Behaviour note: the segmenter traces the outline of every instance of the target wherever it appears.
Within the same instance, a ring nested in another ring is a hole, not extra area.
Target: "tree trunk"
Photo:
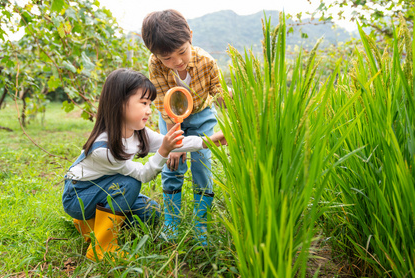
[[[3,106],[3,102],[5,105],[5,98],[7,94],[8,91],[7,86],[4,86],[4,89],[3,94],[0,99],[0,110]]]
[[[26,127],[26,114],[25,116],[26,109],[26,105],[27,107],[25,99],[27,94],[28,94],[29,90],[30,89],[26,89],[23,91],[23,95],[22,93],[20,97],[22,100],[23,104],[21,116],[21,120],[23,127]]]

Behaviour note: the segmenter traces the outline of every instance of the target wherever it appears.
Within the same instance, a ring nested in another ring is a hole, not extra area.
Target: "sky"
[[[286,13],[295,14],[303,11],[303,18],[307,18],[306,11],[313,12],[320,4],[320,0],[311,0],[312,4],[305,0],[227,0],[210,0],[206,1],[172,0],[152,0],[148,1],[130,0],[100,0],[101,4],[109,9],[117,19],[121,27],[127,31],[139,31],[141,28],[141,24],[145,16],[150,12],[173,8],[179,11],[188,19],[199,17],[207,14],[222,10],[232,10],[240,15],[247,15],[256,13],[263,10],[276,10],[280,11],[285,10]],[[355,23],[343,21],[336,21],[337,24],[349,31],[357,29]],[[326,3],[333,0],[325,0]]]

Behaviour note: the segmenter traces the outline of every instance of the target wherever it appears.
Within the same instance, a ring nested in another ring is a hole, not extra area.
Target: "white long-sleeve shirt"
[[[146,131],[148,136],[148,141],[150,145],[149,153],[155,153],[155,155],[149,158],[147,163],[143,164],[139,162],[132,161],[134,156],[127,160],[116,160],[111,153],[108,148],[98,148],[93,151],[82,161],[70,169],[67,174],[67,178],[82,181],[88,181],[97,179],[105,175],[110,175],[121,174],[126,176],[130,176],[144,183],[154,179],[162,169],[168,158],[160,155],[158,150],[162,144],[164,136],[146,127]],[[188,136],[183,139],[183,147],[173,151],[177,152],[194,152],[202,149],[203,138],[196,136]],[[124,151],[129,154],[136,154],[139,150],[139,140],[135,134],[129,138],[123,139]],[[100,141],[108,142],[108,134],[105,132],[98,136],[95,142]]]

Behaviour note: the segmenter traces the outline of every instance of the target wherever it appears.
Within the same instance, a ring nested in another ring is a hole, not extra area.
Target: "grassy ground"
[[[71,218],[63,211],[61,200],[63,189],[63,177],[67,169],[80,153],[82,146],[93,127],[93,123],[80,119],[80,113],[76,110],[68,114],[62,110],[60,104],[50,104],[42,122],[40,116],[30,122],[26,130],[36,143],[53,154],[69,159],[67,160],[50,156],[35,146],[23,133],[17,120],[15,106],[9,101],[7,107],[0,110],[0,126],[11,128],[13,132],[0,129],[0,277],[36,277],[40,276],[57,277],[82,277],[99,276],[103,277],[136,276],[138,272],[151,277],[191,277],[232,276],[236,273],[235,262],[233,258],[231,240],[219,218],[226,211],[222,205],[220,189],[216,190],[215,211],[211,225],[211,248],[205,249],[196,246],[192,239],[192,197],[190,173],[186,174],[184,188],[184,220],[182,226],[182,237],[177,245],[169,244],[160,239],[161,227],[128,229],[122,233],[120,242],[122,247],[137,253],[140,258],[114,262],[104,261],[97,264],[86,259],[85,254],[88,246],[73,226]],[[162,194],[160,176],[155,180],[143,186],[143,193],[162,203]],[[221,175],[221,171],[214,166],[215,172]]]

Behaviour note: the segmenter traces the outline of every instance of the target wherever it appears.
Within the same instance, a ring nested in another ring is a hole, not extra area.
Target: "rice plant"
[[[391,49],[380,50],[373,39],[365,34],[359,25],[359,30],[364,49],[364,53],[356,50],[350,70],[339,78],[335,99],[331,104],[331,110],[336,111],[350,98],[359,95],[358,100],[342,117],[337,129],[332,133],[331,145],[337,144],[337,139],[348,133],[337,155],[345,155],[353,150],[360,149],[358,153],[346,162],[343,166],[334,168],[335,175],[331,175],[329,185],[322,196],[326,201],[343,204],[325,214],[325,218],[330,224],[331,234],[346,253],[353,258],[359,275],[381,277],[415,277],[415,114],[414,65],[415,44],[402,16],[398,29],[394,31],[394,39]],[[352,130],[348,129],[353,118],[355,126]],[[362,117],[356,119],[355,115],[364,113]]]
[[[242,277],[305,277],[310,246],[315,236],[315,222],[323,210],[319,206],[320,196],[332,172],[331,169],[344,162],[353,152],[333,160],[334,153],[341,145],[349,130],[354,128],[353,120],[346,129],[346,134],[333,146],[329,145],[330,135],[336,123],[358,98],[358,94],[350,98],[329,119],[326,115],[326,107],[334,92],[335,77],[339,73],[340,61],[336,64],[335,72],[322,84],[315,82],[318,64],[316,52],[319,42],[306,58],[300,53],[292,66],[288,66],[285,56],[285,46],[286,33],[285,16],[281,16],[279,25],[273,29],[268,18],[263,23],[264,36],[263,45],[264,53],[263,62],[247,50],[243,56],[231,46],[229,53],[232,59],[231,73],[233,98],[225,97],[227,110],[223,110],[224,116],[219,124],[230,146],[226,149],[212,147],[213,152],[223,166],[226,176],[226,181],[218,178],[217,182],[222,188],[229,212],[231,216],[223,220],[233,237],[239,271]]]

